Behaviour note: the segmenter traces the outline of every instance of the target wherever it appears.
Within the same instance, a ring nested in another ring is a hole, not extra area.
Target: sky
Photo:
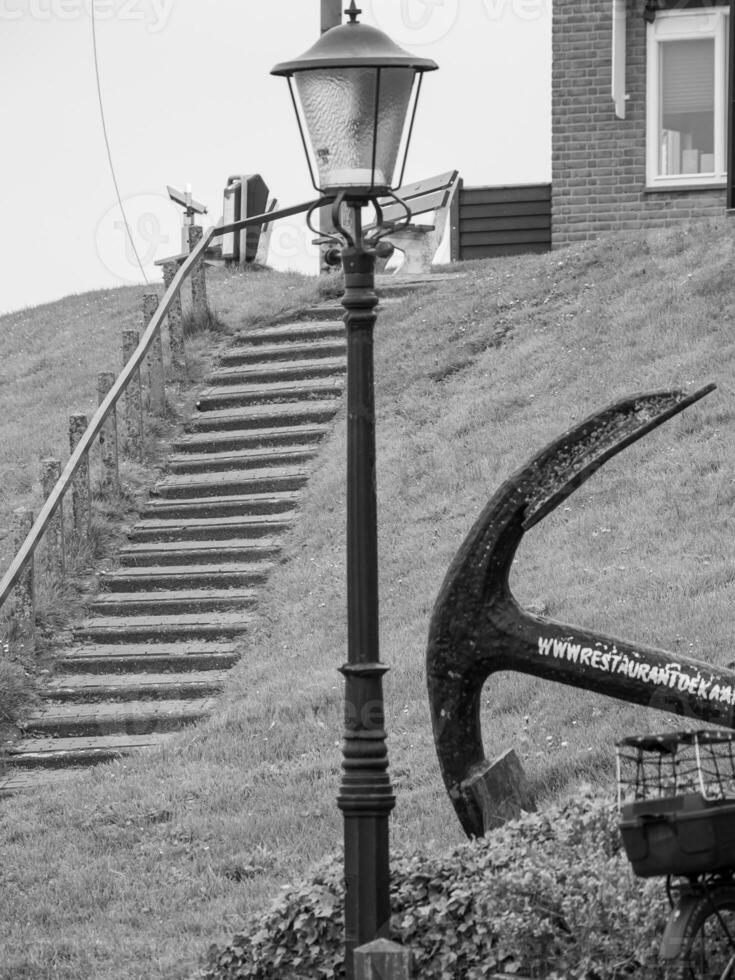
[[[180,210],[168,200],[167,183],[183,190],[186,184],[210,212],[201,219],[206,227],[220,218],[224,185],[230,175],[260,173],[282,207],[314,198],[286,83],[268,74],[274,65],[304,52],[320,35],[320,0],[95,0],[100,85],[116,179],[148,281],[162,281],[154,260],[180,251]],[[144,282],[125,233],[107,158],[97,94],[89,0],[0,0],[0,195],[4,228],[0,241],[0,314],[86,290]],[[549,181],[550,175],[550,0],[362,0],[362,20],[381,29],[408,50],[437,61],[440,69],[425,78],[406,172],[405,183],[456,168],[468,186]],[[302,218],[294,217],[274,226],[269,263],[316,275],[318,262]]]

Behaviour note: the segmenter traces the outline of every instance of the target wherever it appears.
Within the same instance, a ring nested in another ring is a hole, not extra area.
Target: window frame
[[[698,187],[724,187],[728,179],[727,115],[728,81],[726,69],[729,44],[729,5],[719,5],[702,9],[658,10],[654,22],[647,25],[646,49],[646,175],[647,189],[690,189]],[[714,99],[714,173],[662,175],[658,173],[659,159],[659,126],[661,99],[660,74],[661,69],[660,46],[667,41],[703,40],[714,39],[714,70],[715,76]]]

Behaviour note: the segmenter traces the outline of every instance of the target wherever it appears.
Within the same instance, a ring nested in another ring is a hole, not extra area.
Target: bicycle
[[[642,877],[665,876],[670,912],[659,949],[667,980],[735,980],[735,732],[702,730],[625,738],[617,744],[618,807],[623,844],[635,874]]]

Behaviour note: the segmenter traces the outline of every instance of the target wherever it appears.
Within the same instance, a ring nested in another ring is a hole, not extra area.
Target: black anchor
[[[735,672],[678,655],[561,623],[524,611],[512,596],[508,580],[513,559],[524,533],[544,518],[610,458],[716,388],[713,384],[690,394],[680,391],[654,392],[629,397],[588,418],[542,450],[498,489],[469,533],[450,566],[433,610],[427,652],[427,680],[435,743],[444,783],[467,836],[481,836],[485,830],[479,802],[463,782],[486,765],[479,722],[482,684],[497,670],[512,670],[735,728]]]

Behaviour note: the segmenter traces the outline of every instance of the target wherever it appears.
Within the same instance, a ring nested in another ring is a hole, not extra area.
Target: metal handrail
[[[330,197],[288,208],[247,218],[227,225],[219,224],[208,229],[181,265],[146,328],[137,347],[95,413],[71,455],[58,480],[50,493],[10,566],[0,582],[0,608],[3,605],[33,554],[82,461],[105,423],[110,412],[126,389],[130,380],[139,369],[170,307],[192,269],[213,239],[227,232],[239,230],[257,224],[265,224],[278,219],[305,212],[321,203],[331,203]]]

